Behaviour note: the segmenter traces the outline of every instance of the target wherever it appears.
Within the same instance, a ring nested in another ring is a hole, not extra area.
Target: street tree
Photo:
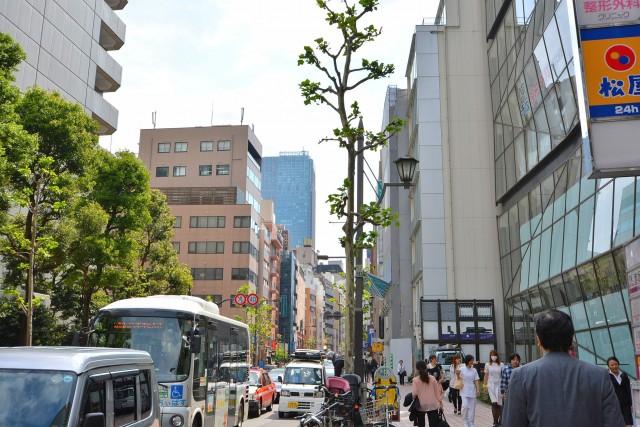
[[[257,305],[253,306],[246,304],[242,306],[243,316],[236,315],[236,320],[242,321],[248,325],[251,341],[250,351],[253,356],[254,364],[258,362],[257,352],[261,343],[260,338],[273,337],[274,329],[271,313],[273,309],[267,302],[266,298],[261,298]],[[247,295],[253,292],[247,283],[238,289],[237,294],[243,294]]]
[[[374,151],[386,145],[390,137],[401,131],[405,124],[404,120],[393,118],[381,132],[366,131],[362,126],[361,110],[353,92],[367,82],[387,77],[394,72],[394,65],[362,57],[360,51],[362,47],[375,41],[383,29],[362,23],[369,14],[377,10],[380,0],[316,0],[317,5],[326,13],[326,21],[337,34],[338,41],[333,47],[326,37],[315,38],[313,46],[304,46],[304,52],[299,56],[298,64],[314,67],[319,76],[319,81],[307,79],[299,84],[305,105],[316,104],[327,106],[337,114],[339,122],[332,135],[324,138],[319,142],[336,145],[346,151],[347,163],[346,177],[335,193],[329,195],[330,212],[344,222],[343,235],[338,239],[345,250],[346,261],[345,286],[346,314],[344,318],[346,335],[345,372],[355,372],[356,355],[354,349],[354,340],[359,341],[363,331],[355,331],[356,298],[355,279],[356,269],[362,270],[362,266],[354,266],[356,251],[372,247],[377,236],[376,227],[385,227],[397,223],[397,214],[390,209],[382,208],[375,202],[364,204],[357,209],[355,199],[356,160],[367,151]],[[367,224],[373,226],[373,230],[365,229]],[[360,138],[362,145],[357,144]]]

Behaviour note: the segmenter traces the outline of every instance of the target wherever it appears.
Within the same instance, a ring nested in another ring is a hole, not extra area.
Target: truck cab
[[[316,412],[320,410],[325,397],[322,388],[318,387],[326,385],[326,375],[322,359],[322,355],[320,351],[303,350],[298,350],[291,356],[293,360],[285,368],[284,377],[280,378],[282,383],[278,414],[279,418],[283,418],[288,413],[295,415],[299,413]]]
[[[445,378],[444,382],[450,381],[450,367],[453,361],[453,357],[457,354],[460,355],[461,363],[464,363],[464,359],[465,355],[463,350],[460,346],[447,345],[437,347],[436,352],[437,362],[443,367]]]

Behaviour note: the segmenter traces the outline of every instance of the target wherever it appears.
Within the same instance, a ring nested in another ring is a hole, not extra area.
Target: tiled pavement
[[[476,405],[475,422],[475,427],[493,427],[493,419],[490,406],[482,402],[478,401]],[[450,427],[464,427],[462,416],[458,414],[454,415],[453,410],[453,406],[445,397],[444,402],[444,409],[445,415]],[[413,422],[409,420],[409,414],[406,408],[401,406],[400,421],[394,421],[393,424],[397,427],[413,427]],[[400,390],[401,402],[406,394],[411,392],[411,384],[405,382],[405,385],[399,386]]]

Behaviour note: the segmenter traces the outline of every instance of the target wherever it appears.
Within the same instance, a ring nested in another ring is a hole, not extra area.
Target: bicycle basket
[[[360,409],[360,413],[362,420],[364,424],[372,424],[372,423],[385,421],[385,417],[388,415],[391,416],[394,411],[393,406],[387,404],[385,396],[374,400],[368,401],[362,405]],[[385,408],[387,408],[389,412],[385,412]]]
[[[338,404],[334,409],[334,416],[337,418],[341,418],[348,414],[353,413],[354,400],[352,395],[350,394],[344,396],[331,396],[329,399],[329,404],[337,402]]]

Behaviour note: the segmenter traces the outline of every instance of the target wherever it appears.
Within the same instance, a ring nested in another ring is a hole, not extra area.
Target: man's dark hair
[[[619,364],[620,364],[619,360],[614,356],[612,356],[608,358],[606,362],[607,364],[608,365],[610,361],[614,361]]]
[[[574,332],[574,327],[570,316],[560,310],[550,309],[537,314],[535,318],[535,331],[543,348],[553,352],[562,351],[567,352],[571,347],[573,342]]]
[[[521,358],[519,354],[517,353],[513,353],[509,355],[509,361],[511,361],[515,359],[521,360]]]

